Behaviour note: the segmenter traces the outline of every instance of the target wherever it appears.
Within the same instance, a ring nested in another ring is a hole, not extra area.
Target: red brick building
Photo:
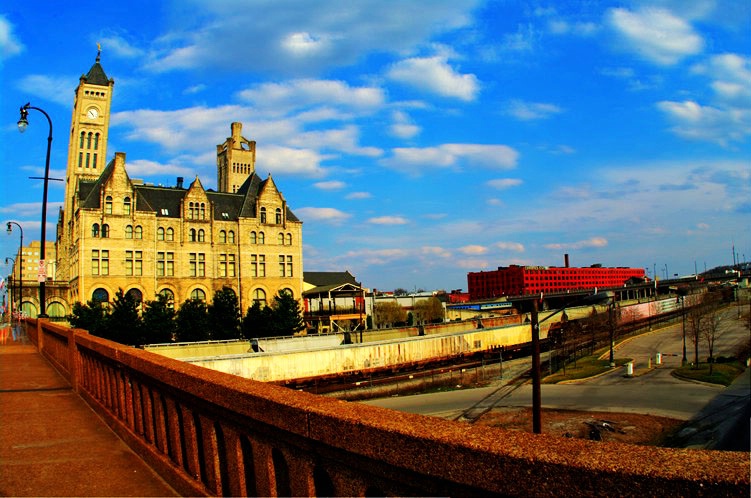
[[[481,272],[468,272],[468,289],[471,300],[491,299],[503,296],[559,292],[569,290],[615,287],[621,286],[632,278],[644,279],[644,268],[607,268],[596,265],[584,268],[564,267],[522,266],[512,265],[508,267],[500,267],[496,270]]]

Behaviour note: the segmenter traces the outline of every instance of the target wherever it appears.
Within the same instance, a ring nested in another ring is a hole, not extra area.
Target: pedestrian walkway
[[[0,496],[177,496],[176,492],[157,475],[135,454],[128,448],[72,389],[70,385],[37,351],[24,335],[11,335],[0,342]]]

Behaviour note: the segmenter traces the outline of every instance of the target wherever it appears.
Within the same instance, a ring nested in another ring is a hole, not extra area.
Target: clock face
[[[98,116],[98,111],[94,108],[92,108],[87,111],[87,117],[92,119],[96,119]]]

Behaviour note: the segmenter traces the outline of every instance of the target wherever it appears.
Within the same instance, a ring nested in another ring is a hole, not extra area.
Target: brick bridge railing
[[[319,397],[210,370],[91,336],[83,330],[71,329],[42,320],[28,320],[27,332],[41,353],[68,379],[76,391],[142,459],[183,495],[339,496],[424,495],[475,496],[747,496],[749,485],[748,453],[668,449],[568,439],[486,428]]]

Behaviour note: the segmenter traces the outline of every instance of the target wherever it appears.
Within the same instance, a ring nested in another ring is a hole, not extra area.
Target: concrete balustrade
[[[411,495],[494,496],[744,496],[749,490],[748,453],[694,450],[677,450],[569,439],[486,428],[320,397],[207,369],[115,343],[41,320],[28,320],[28,334],[39,349],[115,432],[182,495],[348,496]]]

